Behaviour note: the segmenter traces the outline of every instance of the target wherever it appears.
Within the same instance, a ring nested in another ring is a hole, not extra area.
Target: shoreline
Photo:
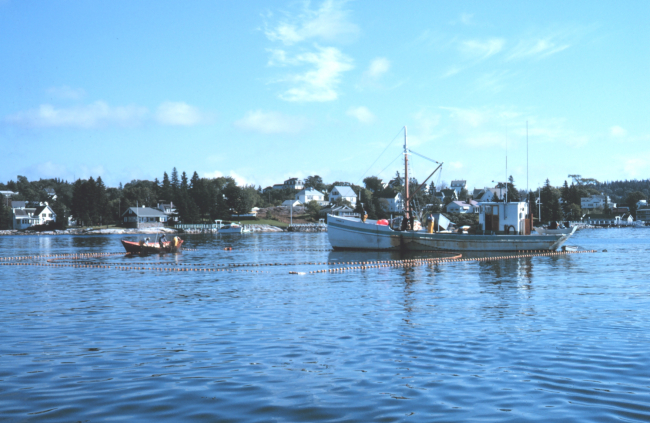
[[[114,228],[106,229],[70,228],[64,230],[44,231],[40,232],[25,230],[0,230],[0,236],[50,236],[73,235],[106,235],[121,234],[125,235],[176,234],[191,234],[206,233],[217,234],[219,231],[209,229],[192,231],[186,230],[163,227],[158,227],[154,228]],[[251,230],[251,232],[286,232],[286,230],[272,225],[247,225]]]

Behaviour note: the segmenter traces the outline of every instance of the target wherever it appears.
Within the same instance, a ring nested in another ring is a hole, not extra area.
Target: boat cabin
[[[530,235],[531,229],[531,220],[529,217],[528,202],[486,202],[480,203],[479,216],[479,222],[480,230],[485,234],[491,234]]]

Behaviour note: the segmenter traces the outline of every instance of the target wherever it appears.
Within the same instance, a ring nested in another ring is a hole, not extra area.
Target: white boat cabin
[[[528,202],[510,202],[506,203],[500,202],[486,202],[480,203],[479,218],[480,229],[486,234],[502,234],[529,235],[531,231],[531,225],[529,217]]]

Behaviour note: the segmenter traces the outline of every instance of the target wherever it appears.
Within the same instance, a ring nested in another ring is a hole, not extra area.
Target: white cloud
[[[541,59],[562,51],[570,47],[569,43],[564,43],[554,40],[555,36],[550,36],[545,38],[541,38],[521,40],[513,50],[508,57],[508,60],[525,59],[534,58]]]
[[[469,126],[476,127],[480,125],[485,122],[488,118],[488,112],[475,109],[466,109],[451,107],[440,107],[441,109],[450,111],[452,116],[458,120],[460,124]]]
[[[356,37],[359,31],[357,26],[349,21],[349,11],[343,9],[344,2],[331,0],[323,1],[319,9],[311,10],[309,2],[304,2],[302,10],[295,16],[287,15],[286,19],[271,28],[265,29],[265,34],[270,41],[278,41],[286,45],[291,45],[314,38],[326,41],[347,41]]]
[[[473,14],[462,13],[460,19],[461,23],[468,25],[472,24]]]
[[[373,60],[370,65],[366,73],[369,77],[374,78],[379,78],[390,69],[391,62],[387,59],[382,57],[378,57]]]
[[[309,52],[298,54],[292,57],[288,56],[285,51],[273,51],[273,64],[299,66],[310,65],[312,69],[304,72],[283,77],[277,82],[287,82],[294,86],[281,94],[280,98],[287,101],[304,102],[314,101],[318,102],[331,101],[338,98],[337,88],[340,83],[342,73],[353,69],[352,60],[334,47],[322,47],[316,46],[316,52]]]
[[[43,104],[37,109],[20,112],[7,116],[6,120],[10,123],[32,127],[57,127],[90,128],[113,125],[120,126],[131,126],[139,124],[146,116],[148,112],[146,108],[133,105],[112,107],[101,100],[88,105],[66,108],[57,108],[48,104]]]
[[[47,89],[47,93],[55,97],[63,99],[74,100],[78,100],[84,97],[86,93],[83,89],[77,88],[77,89],[66,86],[59,87],[52,87]]]
[[[195,107],[183,102],[173,102],[167,101],[159,105],[156,114],[156,119],[160,124],[174,126],[193,126],[207,121],[206,117]]]
[[[357,119],[362,123],[367,124],[373,123],[376,119],[375,115],[365,106],[358,107],[352,107],[345,113],[349,116],[355,117]]]
[[[306,122],[304,118],[289,116],[276,112],[265,112],[261,110],[248,111],[245,116],[234,123],[238,128],[249,131],[257,132],[265,134],[294,134],[299,132],[306,126]]]
[[[627,130],[619,126],[614,126],[610,128],[610,134],[615,137],[623,137],[627,135]]]
[[[505,40],[500,38],[491,38],[486,40],[473,40],[465,41],[460,44],[460,50],[466,55],[472,58],[476,58],[478,60],[483,60],[500,52],[503,48],[505,44]]]

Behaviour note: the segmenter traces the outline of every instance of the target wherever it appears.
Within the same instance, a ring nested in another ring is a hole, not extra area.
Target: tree
[[[365,178],[364,177],[363,181],[365,188],[373,192],[378,194],[382,192],[384,190],[384,186],[381,179],[375,176],[370,176]]]
[[[319,175],[313,175],[315,176],[310,176],[305,179],[304,182],[304,187],[307,188],[312,188],[318,191],[324,192],[323,191],[327,189],[322,179]]]
[[[636,220],[637,203],[638,201],[647,199],[646,195],[639,191],[635,191],[630,193],[629,193],[626,198],[626,203],[629,208],[632,215]]]
[[[318,203],[317,201],[313,200],[311,201],[310,201],[305,205],[305,209],[310,218],[316,221],[319,219],[319,213],[322,207]]]
[[[12,223],[12,217],[10,213],[10,209],[4,205],[6,201],[4,195],[0,194],[0,230],[4,230],[11,229]]]
[[[163,179],[161,187],[160,195],[160,199],[164,201],[168,202],[172,201],[172,187],[169,178],[168,174],[164,171]]]
[[[515,186],[514,179],[511,175],[508,180],[509,180],[507,188],[507,197],[509,202],[519,202],[520,200],[519,192],[516,188]]]

